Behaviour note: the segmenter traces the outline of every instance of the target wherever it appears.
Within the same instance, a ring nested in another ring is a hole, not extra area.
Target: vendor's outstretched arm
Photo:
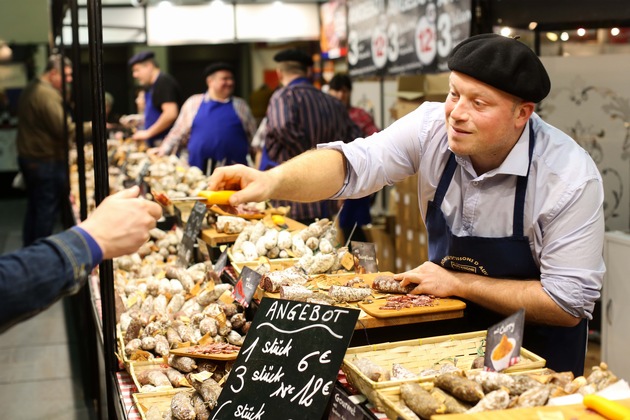
[[[241,190],[232,196],[229,202],[233,205],[254,201],[258,202],[270,199],[283,199],[301,202],[317,201],[329,198],[338,192],[344,184],[346,168],[345,159],[340,152],[333,150],[310,150],[270,170],[263,172],[241,165],[228,166],[216,169],[210,178],[208,188],[212,190],[228,190],[232,189]]]

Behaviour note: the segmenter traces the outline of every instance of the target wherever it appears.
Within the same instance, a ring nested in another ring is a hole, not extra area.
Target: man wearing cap
[[[219,62],[210,65],[203,71],[208,88],[207,93],[194,95],[187,99],[175,124],[155,153],[160,156],[176,152],[181,145],[187,145],[189,163],[210,174],[215,167],[237,163],[247,164],[247,157],[251,140],[256,130],[256,122],[246,101],[239,97],[233,96],[234,86],[234,70],[228,63]]]
[[[330,143],[265,173],[242,167],[224,168],[209,179],[209,189],[239,186],[242,190],[231,197],[232,204],[274,197],[295,200],[360,197],[414,174],[419,173],[419,203],[429,236],[429,261],[412,270],[394,276],[404,284],[417,284],[413,293],[428,293],[439,297],[456,296],[468,301],[465,318],[467,331],[482,330],[524,307],[526,311],[524,346],[545,358],[549,367],[558,371],[572,371],[576,376],[583,372],[587,338],[587,325],[599,296],[605,269],[602,256],[604,229],[602,180],[595,164],[585,151],[567,135],[542,121],[533,111],[536,103],[542,100],[550,90],[550,80],[539,58],[520,41],[493,34],[472,36],[454,48],[449,57],[450,91],[445,103],[424,103],[419,108],[368,139],[358,139],[351,143]]]
[[[146,141],[149,146],[153,146],[164,137],[173,124],[178,115],[181,103],[181,91],[178,83],[172,76],[161,71],[154,58],[154,53],[150,51],[142,51],[132,57],[128,63],[132,71],[133,77],[145,90],[144,129],[136,132],[133,136],[133,140]]]
[[[266,115],[266,125],[263,135],[264,143],[260,168],[264,170],[271,168],[317,146],[317,144],[334,140],[349,141],[361,135],[359,128],[352,122],[347,111],[341,102],[313,86],[307,76],[309,67],[313,65],[312,58],[299,49],[287,49],[276,54],[273,59],[278,63],[276,71],[282,87],[272,94]],[[300,202],[275,202],[276,205],[291,205],[291,217],[307,224],[317,218],[322,218],[331,216],[331,207],[328,200],[310,203]]]

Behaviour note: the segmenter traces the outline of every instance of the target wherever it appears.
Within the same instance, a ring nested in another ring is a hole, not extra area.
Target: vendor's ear
[[[514,115],[517,121],[517,126],[525,126],[525,125],[531,116],[534,111],[535,105],[533,102],[524,101],[520,101],[515,104],[514,111]]]

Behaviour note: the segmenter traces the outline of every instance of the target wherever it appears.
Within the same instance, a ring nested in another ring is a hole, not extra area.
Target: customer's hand
[[[109,259],[134,252],[150,238],[149,231],[156,226],[156,222],[162,216],[162,209],[158,204],[139,197],[140,190],[137,186],[122,191],[107,197],[84,222],[78,225],[91,235],[101,248],[104,259]]]
[[[237,190],[239,191],[230,197],[230,204],[234,206],[242,203],[253,202],[260,202],[271,198],[271,185],[269,177],[269,171],[260,171],[243,165],[239,164],[230,166],[220,167],[214,170],[211,176],[208,180],[208,189],[212,191],[225,190]]]

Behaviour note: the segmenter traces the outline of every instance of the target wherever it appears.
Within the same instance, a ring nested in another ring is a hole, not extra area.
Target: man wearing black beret
[[[312,58],[300,49],[287,49],[277,53],[273,58],[277,63],[276,73],[283,87],[274,92],[270,100],[266,114],[266,124],[262,137],[264,143],[260,167],[262,171],[271,168],[317,146],[317,144],[334,140],[349,141],[361,135],[359,128],[352,122],[344,105],[338,100],[322,92],[311,83],[308,77],[309,69],[313,64]],[[318,218],[331,217],[332,207],[330,202],[324,200],[312,203],[277,201],[274,205],[291,205],[291,216],[298,221],[308,224]]]
[[[159,70],[153,51],[142,51],[130,58],[128,64],[132,71],[133,76],[140,86],[144,88],[145,94],[144,129],[134,133],[133,139],[147,142],[149,146],[155,146],[166,134],[172,126],[178,115],[182,100],[180,87],[176,80],[168,74]]]
[[[251,140],[256,130],[256,122],[246,101],[233,95],[234,87],[234,69],[228,63],[218,62],[205,67],[204,75],[208,88],[205,93],[193,95],[185,101],[176,123],[158,149],[149,150],[161,156],[176,152],[182,146],[187,145],[189,164],[195,166],[210,174],[215,167],[237,163],[247,164],[247,157]]]
[[[550,89],[549,77],[538,57],[521,41],[492,34],[472,36],[455,47],[449,56],[450,90],[445,103],[424,103],[417,109],[368,139],[357,139],[351,143],[332,142],[263,174],[242,167],[226,168],[209,179],[209,189],[238,184],[242,190],[231,197],[232,204],[263,200],[271,197],[303,201],[361,197],[418,173],[419,206],[428,232],[429,261],[409,271],[394,275],[404,285],[416,285],[412,293],[432,294],[439,297],[456,296],[467,300],[464,331],[483,330],[524,307],[526,311],[524,347],[544,357],[550,369],[582,375],[587,341],[587,325],[599,297],[605,269],[602,254],[604,232],[603,185],[598,169],[587,153],[566,134],[544,122],[534,111],[535,104],[546,96]]]

